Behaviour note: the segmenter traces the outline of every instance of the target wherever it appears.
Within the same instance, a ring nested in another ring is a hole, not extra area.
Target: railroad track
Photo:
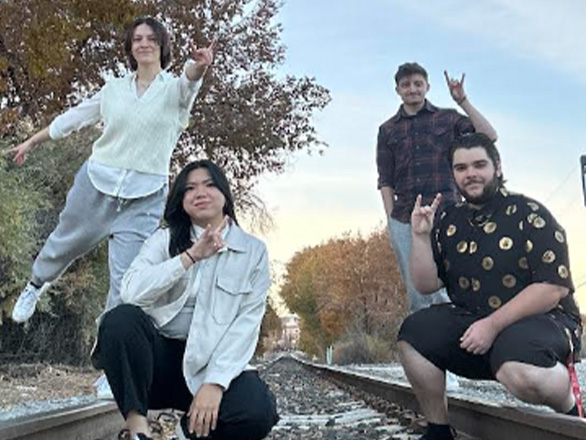
[[[497,405],[473,399],[448,396],[450,421],[457,430],[471,437],[486,440],[559,440],[586,439],[586,421],[574,417]],[[298,359],[294,359],[306,368],[335,382],[353,387],[366,393],[397,404],[419,413],[419,406],[411,388],[401,383],[387,380],[378,379],[364,374],[347,372],[339,368],[314,364]]]
[[[74,440],[84,440],[113,439],[124,424],[123,420],[114,402],[97,401],[90,404],[81,405],[61,410],[57,410],[28,417],[24,417],[0,423],[0,440]]]
[[[410,388],[402,383],[374,378],[365,374],[348,372],[338,368],[313,364],[296,358],[284,357],[261,369],[261,373],[276,394],[282,419],[266,440],[301,439],[305,440],[334,439],[375,440],[416,439],[421,435],[417,433],[417,417],[413,414],[419,410],[417,402]],[[546,413],[540,413],[458,397],[449,396],[451,422],[460,433],[460,438],[490,440],[555,440],[586,439],[586,422],[576,418]],[[111,402],[97,402],[90,404],[0,423],[0,440],[53,440],[57,439],[94,440],[113,440],[124,424],[115,404]],[[371,403],[375,402],[374,409],[368,406],[361,398]]]

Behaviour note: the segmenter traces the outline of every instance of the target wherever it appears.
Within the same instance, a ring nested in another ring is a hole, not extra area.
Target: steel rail
[[[67,439],[84,440],[94,440],[112,438],[124,426],[124,422],[114,402],[97,401],[90,404],[76,406],[34,415],[18,418],[0,423],[0,440],[63,440]]]
[[[448,400],[450,423],[458,430],[469,436],[483,440],[565,440],[586,439],[586,420],[558,414],[527,410],[463,397],[449,396]],[[352,386],[360,390],[416,412],[420,412],[419,405],[410,387],[398,382],[381,379],[359,373],[345,371],[339,368],[315,364],[296,358],[289,358],[300,363],[310,370],[319,373],[332,381]]]

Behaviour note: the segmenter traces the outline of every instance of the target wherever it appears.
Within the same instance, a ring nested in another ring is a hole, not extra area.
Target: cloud
[[[472,2],[468,0],[444,0],[440,2],[433,0],[395,0],[395,3],[442,25],[465,34],[474,35],[495,43],[516,55],[542,62],[570,73],[582,82],[586,81],[586,57],[582,56],[583,49],[586,45],[586,35],[583,31],[583,22],[586,15],[586,3],[582,0],[562,0],[555,2],[548,0],[479,0]]]

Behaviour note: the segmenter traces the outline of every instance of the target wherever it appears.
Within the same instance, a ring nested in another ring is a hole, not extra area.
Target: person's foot
[[[455,440],[455,436],[456,432],[450,425],[439,425],[431,423],[428,423],[428,427],[426,433],[418,440]]]
[[[141,433],[135,434],[135,435],[131,437],[129,431],[126,427],[125,429],[121,430],[118,435],[118,440],[153,440],[153,438],[146,435],[147,434]]]
[[[21,293],[14,306],[12,313],[12,320],[18,323],[24,323],[34,314],[37,302],[43,293],[48,289],[50,285],[49,283],[45,283],[40,287],[35,286],[31,281],[25,287]]]
[[[93,384],[95,389],[97,398],[101,400],[114,400],[114,397],[112,391],[105,375],[103,374]]]

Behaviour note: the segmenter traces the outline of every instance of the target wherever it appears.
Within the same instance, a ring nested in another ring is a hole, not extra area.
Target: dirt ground
[[[16,405],[30,401],[40,401],[60,399],[90,395],[94,393],[92,384],[99,377],[101,373],[92,368],[81,368],[68,366],[35,364],[22,364],[20,365],[0,365],[0,411],[10,411]]]

